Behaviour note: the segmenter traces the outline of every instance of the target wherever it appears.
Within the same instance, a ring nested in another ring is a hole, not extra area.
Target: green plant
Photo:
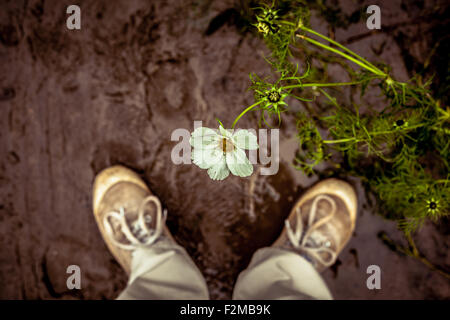
[[[278,1],[277,7],[263,3],[254,8],[254,25],[263,38],[271,53],[266,59],[278,77],[274,80],[259,77],[255,74],[250,75],[255,102],[238,115],[232,125],[233,129],[241,117],[251,111],[260,111],[260,125],[264,122],[267,126],[273,116],[281,125],[282,113],[289,111],[289,106],[293,100],[302,101],[306,110],[297,113],[298,136],[300,145],[295,167],[307,174],[318,174],[316,166],[325,161],[338,172],[359,177],[376,196],[380,211],[386,217],[396,221],[410,240],[411,233],[418,229],[427,218],[436,220],[450,213],[449,153],[450,145],[450,109],[433,97],[429,89],[432,80],[425,81],[418,75],[406,82],[397,81],[390,75],[388,66],[381,63],[372,63],[334,40],[309,28],[309,15],[307,3],[300,1]],[[328,81],[326,66],[330,62],[337,63],[347,72],[350,81],[334,83]],[[360,88],[360,103],[352,100],[343,103],[333,96],[334,88]],[[385,98],[385,105],[375,108],[364,104],[364,96],[370,86],[373,90],[377,87]],[[306,52],[309,57],[314,56],[324,63],[322,68],[306,64],[304,72],[300,74],[298,65],[294,62],[299,53]],[[326,103],[324,108],[311,108],[311,100],[320,106]]]

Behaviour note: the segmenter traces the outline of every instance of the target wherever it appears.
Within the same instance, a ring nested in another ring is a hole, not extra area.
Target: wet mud
[[[206,278],[212,299],[230,299],[236,276],[246,267],[256,249],[269,245],[277,238],[294,200],[318,178],[308,178],[293,168],[292,162],[296,149],[294,115],[288,116],[281,130],[281,160],[279,172],[272,176],[254,175],[248,178],[230,177],[221,182],[210,180],[206,172],[193,165],[173,165],[170,152],[176,143],[170,140],[172,131],[178,128],[193,130],[194,120],[201,120],[204,126],[216,127],[216,118],[229,125],[242,109],[252,103],[251,93],[247,92],[249,73],[269,70],[261,54],[268,53],[262,41],[253,34],[241,32],[235,23],[237,2],[233,1],[79,1],[82,12],[82,29],[70,31],[66,27],[66,1],[1,1],[0,24],[0,212],[0,299],[113,299],[126,285],[126,276],[107,249],[97,228],[91,209],[93,179],[100,170],[117,163],[128,166],[140,174],[168,211],[168,226],[177,241],[185,247]],[[369,207],[358,181],[348,178],[359,190],[360,204],[357,231],[336,264],[323,275],[336,298],[449,299],[449,281],[413,259],[391,251],[376,235],[382,230],[401,242],[401,236],[394,223],[384,220]],[[418,234],[419,246],[438,265],[450,267],[448,249],[450,242],[448,228],[430,223]],[[370,58],[377,56],[370,48],[388,41],[381,55],[401,77],[407,74],[398,45],[388,34],[363,37],[351,45]],[[382,291],[368,290],[366,268],[372,264],[380,265],[383,271]],[[66,268],[72,264],[79,265],[82,271],[82,290],[68,290]],[[383,23],[391,23],[399,15],[409,17],[398,1],[393,1]],[[336,32],[337,39],[345,39],[365,32],[364,23]],[[239,120],[241,128],[257,128],[257,114],[251,114]],[[315,16],[312,25],[326,30],[326,23]],[[341,1],[349,11],[356,5],[351,1]]]

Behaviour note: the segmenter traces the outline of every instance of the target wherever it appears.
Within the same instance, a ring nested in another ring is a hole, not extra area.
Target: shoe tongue
[[[326,247],[330,247],[334,237],[331,236],[329,228],[330,224],[326,223],[318,226],[316,224],[321,220],[330,214],[330,210],[333,209],[327,201],[321,201],[317,202],[317,206],[314,215],[313,219],[310,224],[311,213],[312,207],[312,200],[306,203],[301,209],[302,215],[302,220],[304,228],[303,237],[309,232],[308,238],[301,241],[306,240],[306,246],[313,248]],[[309,234],[311,227],[315,228]]]
[[[130,226],[130,230],[133,234],[139,241],[144,242],[148,239],[149,235],[145,230],[143,230],[139,223],[136,221]]]
[[[324,246],[325,247],[329,247],[331,246],[331,242],[329,238],[323,233],[325,232],[317,231],[313,231],[309,236],[307,240],[306,241],[307,246],[311,247],[316,248]]]
[[[140,204],[134,203],[130,203],[128,206],[123,208],[127,225],[132,234],[141,242],[145,242],[150,236],[147,231],[143,229],[139,220],[139,214]],[[142,210],[144,210],[144,220],[145,224],[149,230],[153,230],[155,228],[156,212],[156,207],[152,204],[146,204]],[[120,242],[128,244],[129,242],[126,237],[122,230],[120,223],[115,219],[110,219],[111,225],[113,229],[115,239]],[[120,209],[116,211],[120,213]]]

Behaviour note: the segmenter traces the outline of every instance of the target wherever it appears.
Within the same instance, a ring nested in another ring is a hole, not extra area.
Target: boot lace
[[[330,197],[325,195],[321,195],[316,197],[313,201],[306,227],[305,229],[301,214],[300,206],[296,209],[296,225],[295,232],[291,227],[290,222],[286,219],[285,224],[288,238],[293,247],[303,253],[310,257],[314,260],[319,262],[327,267],[331,266],[337,258],[337,254],[329,248],[331,245],[330,241],[318,231],[316,230],[333,218],[336,212],[336,202]],[[331,206],[331,210],[322,218],[315,222],[314,221],[317,214],[318,204],[322,200],[329,202]],[[323,253],[326,253],[329,259],[323,258]]]
[[[123,207],[120,207],[119,211],[112,211],[107,213],[104,217],[103,221],[106,232],[113,244],[122,249],[127,250],[133,250],[139,247],[148,247],[155,243],[157,239],[161,236],[167,216],[167,210],[163,210],[160,202],[158,198],[152,195],[144,199],[138,209],[138,218],[132,223],[130,228],[125,216],[125,211]],[[154,229],[150,229],[148,226],[152,221],[152,216],[145,214],[145,206],[152,202],[156,205],[156,223]],[[129,244],[120,242],[115,238],[111,219],[115,219],[119,223],[120,230],[129,242]]]

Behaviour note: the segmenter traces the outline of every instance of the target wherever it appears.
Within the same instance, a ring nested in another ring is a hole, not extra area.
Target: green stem
[[[296,24],[293,23],[288,21],[282,20],[278,22],[288,25],[294,26],[295,28]]]
[[[341,86],[356,85],[361,83],[364,81],[357,81],[353,82],[349,82],[331,83],[307,83],[295,85],[291,85],[283,87],[280,88],[282,89],[300,88],[305,87],[324,87]]]
[[[328,144],[342,143],[347,142],[354,141],[358,142],[365,141],[365,139],[358,139],[355,137],[350,137],[352,138],[347,138],[335,140],[323,140],[323,143]],[[388,131],[384,131],[372,132],[368,135],[370,136],[374,136],[377,135],[394,133],[395,131],[396,130],[392,130]],[[407,128],[408,131],[414,129],[424,126],[426,125],[424,124],[418,124],[414,126],[412,126]]]
[[[303,26],[299,28],[314,35],[315,35],[331,43],[347,52],[355,57],[361,61],[375,70],[380,71],[378,72],[383,73],[382,71],[378,69],[378,68],[368,61],[351,50],[337,42],[332,39],[321,34],[313,30]]]
[[[347,59],[366,69],[371,72],[375,74],[383,77],[387,77],[387,75],[383,72],[377,69],[369,66],[355,58],[349,55],[327,45],[321,43],[306,36],[300,35],[296,35],[299,37],[317,46],[342,56]]]
[[[450,113],[446,112],[446,111],[439,107],[437,107],[437,111],[442,114],[443,114],[443,118],[446,119],[448,119],[450,115]]]
[[[236,124],[237,124],[238,121],[242,116],[253,108],[262,103],[264,101],[262,100],[259,101],[252,105],[248,107],[240,114],[239,115],[234,121],[232,125],[231,129],[234,129]]]
[[[356,140],[356,138],[352,137],[353,138],[349,138],[334,140],[323,140],[322,142],[326,144],[330,144],[341,143],[348,142]]]

